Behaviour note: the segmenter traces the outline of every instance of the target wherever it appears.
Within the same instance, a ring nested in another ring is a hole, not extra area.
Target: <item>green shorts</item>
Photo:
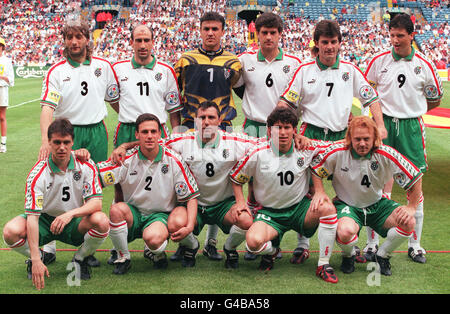
[[[163,223],[167,227],[168,218],[170,213],[164,212],[156,212],[149,215],[142,215],[138,208],[128,203],[127,204],[131,211],[133,216],[133,224],[128,230],[128,237],[126,241],[131,242],[138,238],[142,238],[143,230],[153,223],[159,221]]]
[[[350,206],[343,202],[338,200],[334,202],[337,212],[337,218],[339,219],[343,217],[350,217],[359,225],[360,229],[364,226],[369,226],[382,237],[386,237],[388,230],[383,227],[385,222],[395,209],[401,205],[393,201],[386,198],[382,198],[381,200],[376,203],[365,208],[358,208]]]
[[[43,213],[39,216],[39,246],[44,245],[54,240],[57,240],[70,245],[76,246],[80,246],[84,241],[84,234],[82,234],[78,231],[78,227],[83,217],[74,218],[66,225],[61,233],[55,236],[50,230],[50,226],[56,217]],[[21,214],[20,216],[27,219],[27,214]]]
[[[246,118],[244,122],[243,129],[243,133],[253,137],[266,137],[267,135],[267,128],[266,123],[257,122],[250,119]]]
[[[135,129],[136,124],[134,123],[121,123],[121,122],[117,125],[113,140],[114,148],[116,148],[120,145],[124,143],[127,143],[137,141],[137,140],[135,136],[136,127]],[[161,138],[164,138],[163,139],[168,137],[169,131],[166,125],[162,123],[161,128]]]
[[[293,230],[308,238],[312,237],[316,231],[318,226],[311,229],[305,229],[304,224],[305,218],[309,208],[311,200],[305,197],[299,202],[299,203],[284,209],[273,209],[264,207],[258,211],[254,222],[258,221],[262,221],[275,229],[278,233],[278,237],[272,240],[272,245],[278,248],[284,234],[289,230]]]
[[[90,152],[92,160],[97,163],[98,162],[107,160],[108,156],[108,135],[106,127],[103,121],[95,124],[87,125],[74,125],[74,141],[73,150],[84,148]]]
[[[328,129],[321,128],[311,124],[306,123],[302,123],[300,127],[300,129],[299,133],[304,136],[311,139],[321,140],[328,141],[337,141],[345,138],[346,131],[347,129],[341,130],[343,131],[334,132]]]
[[[388,133],[388,137],[382,141],[383,143],[396,149],[424,173],[428,170],[426,151],[426,143],[425,126],[422,117],[406,119],[399,119],[383,115],[384,123]]]
[[[198,206],[197,220],[197,224],[193,230],[194,235],[198,236],[206,224],[213,225],[217,225],[225,234],[229,234],[230,229],[232,225],[225,225],[223,222],[225,216],[231,208],[235,203],[235,198],[236,197],[232,196],[212,206]]]

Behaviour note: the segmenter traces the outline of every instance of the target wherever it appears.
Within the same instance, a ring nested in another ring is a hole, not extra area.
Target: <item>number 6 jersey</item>
[[[313,173],[323,178],[333,175],[332,184],[338,198],[342,201],[351,206],[361,208],[369,206],[379,201],[382,196],[382,190],[385,184],[393,177],[399,186],[407,190],[417,182],[422,177],[423,173],[413,164],[396,150],[391,147],[386,145],[382,145],[364,157],[359,156],[353,149],[348,147],[342,142],[338,142],[331,145],[326,149],[315,157],[312,163]]]

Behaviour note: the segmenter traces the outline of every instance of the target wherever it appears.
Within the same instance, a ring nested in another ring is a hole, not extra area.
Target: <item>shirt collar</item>
[[[292,153],[294,149],[294,141],[292,141],[291,146],[288,152],[284,153],[280,152],[276,146],[274,144],[272,140],[270,140],[270,145],[273,151],[277,156],[288,155]]]
[[[53,162],[52,158],[52,154],[50,152],[50,156],[48,158],[48,163],[50,168],[53,173],[58,173],[62,172],[62,170],[58,168],[58,166]],[[67,170],[73,170],[75,167],[75,162],[73,157],[71,153]]]
[[[351,153],[353,158],[356,159],[367,159],[369,160],[372,156],[372,151],[370,151],[367,155],[363,156],[361,156],[358,154],[356,152],[352,147],[351,149]]]
[[[218,130],[216,133],[216,136],[214,141],[212,144],[208,142],[209,143],[203,143],[200,136],[200,132],[197,132],[197,136],[196,137],[198,145],[202,148],[209,147],[214,149],[218,147],[219,145],[220,138],[220,134]]]
[[[131,61],[133,69],[139,68],[142,67],[152,70],[154,67],[156,63],[156,57],[152,54],[153,59],[152,60],[151,62],[146,65],[141,65],[137,63],[134,57],[134,55]]]
[[[200,44],[198,47],[199,52],[203,54],[208,56],[209,57],[214,57],[220,55],[224,52],[223,48],[221,47],[216,51],[207,51],[202,48]]]
[[[337,69],[339,68],[340,60],[339,55],[337,55],[336,61],[333,65],[329,67],[329,66],[323,64],[319,59],[319,57],[316,57],[316,62],[318,66],[321,70],[325,70],[329,68],[333,69]]]
[[[79,63],[73,60],[69,57],[67,57],[67,60],[69,64],[75,68],[79,67],[82,64],[84,65],[90,65],[91,61],[90,59],[86,59],[83,63]]]
[[[260,48],[258,51],[258,53],[257,57],[258,61],[266,61],[266,59],[262,53]],[[274,60],[282,60],[283,58],[283,52],[281,48],[277,48],[279,49],[279,53],[277,55]]]
[[[413,46],[411,46],[411,52],[408,56],[402,58],[404,59],[407,61],[411,61],[415,53],[415,50]],[[399,61],[402,57],[395,53],[394,48],[392,48],[392,55],[395,61]]]
[[[162,160],[163,152],[163,147],[159,144],[158,143],[159,149],[159,151],[156,157],[153,161],[154,162],[158,162]],[[144,161],[149,159],[141,152],[141,150],[139,146],[138,153],[139,159]]]

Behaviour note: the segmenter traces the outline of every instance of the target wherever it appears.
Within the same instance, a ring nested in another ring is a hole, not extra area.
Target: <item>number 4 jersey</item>
[[[45,213],[51,216],[56,217],[68,211],[81,206],[87,201],[93,198],[102,198],[102,190],[98,176],[97,168],[92,160],[86,162],[82,162],[75,158],[72,152],[68,167],[65,171],[61,171],[53,162],[51,157],[45,160],[41,160],[34,165],[27,178],[26,184],[25,207],[25,213],[29,215],[38,215]]]
[[[336,142],[328,147],[314,158],[312,164],[312,168],[315,174],[322,178],[333,175],[332,184],[338,198],[342,201],[351,206],[361,208],[369,206],[380,200],[382,196],[382,190],[385,184],[392,178],[404,189],[407,190],[417,182],[423,175],[419,169],[402,155],[390,146],[382,145],[364,157],[360,156],[342,142]]]

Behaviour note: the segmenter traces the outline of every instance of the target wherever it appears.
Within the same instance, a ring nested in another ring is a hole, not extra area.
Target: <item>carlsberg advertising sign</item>
[[[14,66],[15,77],[18,78],[40,78],[44,77],[49,68],[48,66],[16,66],[15,68]]]

